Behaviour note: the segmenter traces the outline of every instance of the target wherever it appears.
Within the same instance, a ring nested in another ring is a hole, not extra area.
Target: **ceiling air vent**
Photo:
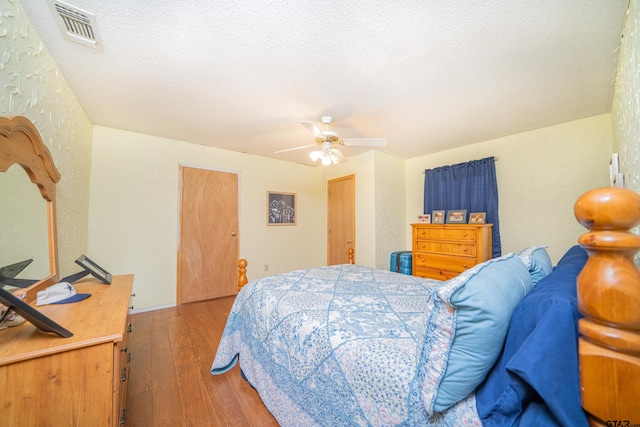
[[[101,50],[102,48],[97,29],[97,25],[94,14],[87,12],[58,0],[49,0],[48,2],[57,24],[64,37],[68,40]]]

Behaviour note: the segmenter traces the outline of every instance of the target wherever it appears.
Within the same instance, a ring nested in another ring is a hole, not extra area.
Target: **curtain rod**
[[[498,160],[498,157],[493,157],[494,161],[495,162],[499,161]],[[423,171],[422,174],[425,174],[426,172],[427,171]],[[461,162],[464,163],[466,162]]]

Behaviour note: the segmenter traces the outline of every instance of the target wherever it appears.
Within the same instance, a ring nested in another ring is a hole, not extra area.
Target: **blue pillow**
[[[502,354],[476,392],[477,409],[483,425],[488,427],[523,424],[528,420],[536,420],[531,425],[541,426],[554,425],[589,426],[580,404],[580,387],[577,345],[578,336],[577,323],[581,315],[577,308],[576,279],[587,260],[587,253],[579,246],[573,246],[559,261],[553,272],[540,281],[522,301],[514,311]],[[541,414],[550,414],[552,422],[548,422]]]
[[[452,343],[445,373],[439,385],[433,409],[436,413],[443,411],[469,395],[483,380],[501,353],[512,313],[517,305],[533,286],[531,275],[519,257],[511,253],[502,257],[493,259],[472,268],[452,279],[438,292],[441,298],[456,308],[456,320],[455,335]]]
[[[534,285],[540,280],[549,274],[553,269],[552,263],[545,246],[531,246],[521,251],[518,255],[529,271]]]

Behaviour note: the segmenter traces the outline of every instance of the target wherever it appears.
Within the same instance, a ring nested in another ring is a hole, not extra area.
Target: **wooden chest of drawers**
[[[423,224],[412,224],[412,274],[416,276],[441,280],[446,280],[456,276],[465,270],[492,257],[492,224]]]
[[[129,321],[129,312],[133,275],[114,276],[111,285],[104,285],[92,279],[85,279],[73,284],[78,293],[91,293],[91,298],[72,304],[54,304],[37,307],[39,311],[74,333],[71,338],[62,338],[56,335],[41,332],[29,323],[0,331],[0,382],[3,388],[0,397],[0,424],[18,427],[43,426],[65,426],[114,427],[123,424],[126,419],[125,404],[129,370],[131,325]]]

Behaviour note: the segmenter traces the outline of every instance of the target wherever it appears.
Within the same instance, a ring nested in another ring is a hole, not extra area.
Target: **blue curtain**
[[[430,213],[435,210],[447,210],[466,209],[468,214],[472,212],[486,212],[486,223],[493,223],[492,236],[492,254],[494,258],[501,255],[501,246],[499,229],[498,206],[498,193],[495,169],[495,160],[493,156],[483,159],[425,170],[424,197],[424,213]]]

